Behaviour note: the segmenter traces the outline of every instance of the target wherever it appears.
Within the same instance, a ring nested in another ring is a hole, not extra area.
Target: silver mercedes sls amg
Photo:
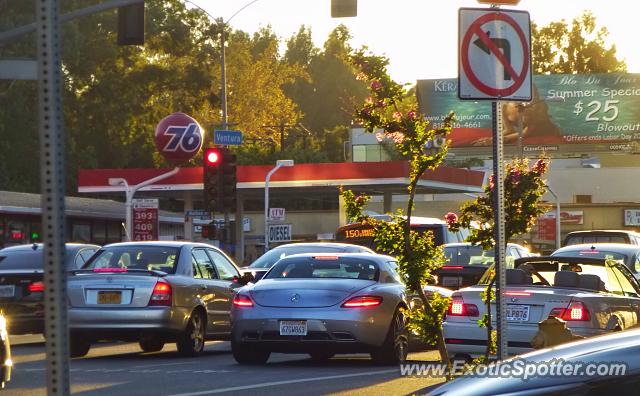
[[[339,353],[370,353],[375,362],[393,364],[406,360],[409,338],[404,311],[409,307],[404,285],[396,271],[397,264],[394,258],[382,255],[357,253],[321,254],[310,253],[288,256],[278,261],[261,281],[241,288],[234,298],[231,314],[232,326],[232,353],[237,362],[243,364],[264,364],[272,352],[287,353],[307,353],[315,360],[328,359]]]

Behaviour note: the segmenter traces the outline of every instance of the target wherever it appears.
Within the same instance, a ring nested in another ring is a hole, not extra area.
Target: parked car
[[[241,268],[242,273],[250,273],[256,281],[262,278],[267,271],[280,259],[294,254],[309,253],[374,253],[374,251],[366,247],[352,244],[342,243],[313,242],[293,243],[281,245],[273,248],[258,258],[247,267]]]
[[[228,339],[230,332],[230,309],[235,289],[243,285],[244,281],[235,265],[222,251],[208,244],[182,241],[178,242],[151,241],[115,243],[103,247],[80,269],[71,271],[68,281],[70,343],[72,357],[86,356],[92,343],[102,340],[138,341],[142,350],[146,352],[160,351],[166,342],[176,342],[179,354],[187,356],[198,355],[203,351],[206,339]]]
[[[568,233],[565,237],[562,246],[581,244],[604,243],[619,243],[636,245],[640,245],[640,233],[628,230],[582,230],[578,231],[573,231]]]
[[[407,355],[409,339],[405,316],[402,310],[409,307],[405,294],[405,288],[399,276],[388,263],[396,263],[392,257],[374,254],[360,253],[315,254],[309,253],[284,257],[276,263],[260,282],[243,287],[234,298],[232,312],[232,336],[231,347],[234,358],[241,364],[264,364],[272,352],[289,353],[307,353],[317,360],[330,359],[335,353],[369,353],[376,362],[392,364],[404,361]]]
[[[554,362],[560,362],[567,367],[571,363],[575,367],[581,364],[583,368],[591,363],[626,364],[626,373],[622,376],[590,376],[569,374],[563,375],[549,375],[529,376],[526,381],[520,376],[462,376],[430,391],[427,396],[508,396],[515,395],[542,396],[552,395],[585,396],[613,395],[620,396],[636,396],[640,387],[640,345],[637,341],[640,337],[640,329],[609,334],[564,344],[560,346],[541,350],[517,356],[516,358],[527,363],[521,367],[524,372],[531,372],[534,366],[549,365]],[[496,372],[505,372],[500,366],[511,364],[515,359],[509,359],[499,363]]]
[[[9,332],[13,334],[42,333],[44,328],[44,305],[43,296],[44,292],[43,273],[43,244],[30,244],[8,247],[0,250],[0,309],[7,318]],[[66,243],[65,248],[65,269],[75,269],[81,267],[101,247],[97,245],[74,243]]]
[[[594,244],[579,244],[566,246],[556,250],[550,255],[555,256],[588,257],[608,258],[620,261],[627,266],[637,279],[640,279],[640,245],[617,243],[598,243]]]
[[[483,250],[481,246],[472,244],[468,242],[461,243],[452,243],[444,245],[444,253],[447,261],[442,267],[434,272],[437,276],[437,285],[455,290],[464,287],[476,284],[489,266],[494,263],[494,249]],[[505,258],[508,267],[513,267],[513,262],[516,258],[532,256],[531,252],[526,248],[520,245],[512,243],[507,243]]]
[[[515,268],[506,270],[507,296],[508,354],[526,353],[532,349],[531,341],[538,330],[538,322],[550,316],[559,317],[567,322],[567,326],[574,334],[587,337],[617,330],[623,330],[637,325],[640,314],[640,285],[625,265],[613,260],[598,258],[544,256],[515,259]],[[486,313],[486,307],[479,294],[484,291],[494,275],[494,270],[490,269],[476,286],[460,289],[454,293],[443,325],[445,341],[449,354],[454,357],[467,359],[481,355],[486,351],[487,329],[479,327],[477,321]],[[492,305],[492,319],[495,320],[495,301]]]
[[[12,368],[13,365],[11,353],[10,338],[7,329],[7,321],[4,315],[0,313],[0,388],[5,388],[6,383],[10,381]]]

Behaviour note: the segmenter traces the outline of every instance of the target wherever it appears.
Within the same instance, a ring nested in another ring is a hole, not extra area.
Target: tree
[[[509,240],[514,236],[529,232],[534,225],[538,217],[548,210],[548,206],[541,202],[541,198],[546,191],[546,185],[543,179],[549,164],[545,158],[539,158],[530,169],[528,159],[516,159],[506,164],[504,187],[505,241]],[[494,247],[495,214],[494,210],[495,194],[495,179],[492,174],[488,184],[484,189],[484,195],[466,203],[460,208],[460,217],[454,213],[449,213],[445,216],[449,229],[454,232],[462,228],[470,228],[470,235],[467,240],[473,244],[479,244],[485,251]],[[490,303],[495,297],[492,281],[482,295],[483,300],[487,307],[487,312],[478,324],[487,328],[487,337],[488,341],[486,355],[482,360],[487,361],[490,354],[495,353],[495,346],[494,333],[491,327],[491,315]]]
[[[596,30],[596,19],[591,12],[585,11],[582,15],[574,19],[570,26],[563,20],[541,27],[533,23],[531,27],[532,35],[532,60],[534,73],[542,74],[559,73],[557,74],[622,72],[627,70],[625,62],[617,59],[616,52],[616,45],[611,45],[608,49],[604,41],[608,35],[607,29],[603,27]]]
[[[448,362],[448,356],[444,342],[441,323],[448,301],[436,295],[432,298],[427,297],[423,288],[432,277],[431,272],[443,265],[444,257],[441,248],[435,246],[432,233],[416,233],[410,226],[417,183],[426,170],[436,168],[446,156],[448,145],[448,140],[440,150],[431,152],[425,149],[426,144],[438,138],[446,139],[451,130],[453,113],[446,118],[441,129],[432,129],[429,122],[419,115],[416,107],[404,106],[407,96],[406,88],[391,79],[387,72],[388,59],[370,54],[364,48],[352,53],[351,60],[357,70],[357,78],[366,82],[370,88],[370,95],[356,111],[355,117],[361,121],[365,129],[371,133],[379,129],[395,142],[396,150],[409,161],[409,183],[407,190],[409,197],[406,213],[400,212],[392,216],[392,222],[378,221],[362,214],[362,209],[368,198],[364,196],[356,196],[350,191],[343,191],[342,195],[347,205],[347,215],[361,221],[373,224],[375,232],[374,240],[378,250],[396,257],[408,290],[417,295],[421,303],[415,308],[414,312],[407,312],[410,321],[409,327],[419,332],[423,339],[437,346],[443,362]]]

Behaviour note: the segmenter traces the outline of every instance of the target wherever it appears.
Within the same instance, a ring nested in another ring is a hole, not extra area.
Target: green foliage
[[[544,74],[553,73],[602,73],[627,71],[625,62],[617,59],[615,45],[607,47],[605,41],[608,35],[607,29],[603,27],[596,30],[596,19],[591,12],[585,11],[582,15],[574,19],[570,25],[563,20],[540,27],[533,22],[532,27],[532,60],[534,73]]]
[[[369,201],[370,201],[371,197],[365,194],[355,196],[357,195],[351,190],[346,190],[342,187],[340,187],[339,190],[343,200],[344,198],[346,215],[348,219],[354,222],[361,222],[370,221],[371,219],[364,215],[363,209]]]
[[[514,236],[530,231],[538,217],[547,211],[548,206],[541,203],[541,197],[547,191],[543,177],[548,168],[548,160],[541,158],[530,169],[527,159],[516,159],[505,164],[504,195],[505,227],[505,240],[509,240]],[[492,174],[488,185],[484,189],[484,194],[471,201],[466,202],[460,209],[460,217],[450,212],[446,217],[447,222],[450,230],[456,231],[462,228],[470,228],[471,234],[467,241],[481,245],[485,250],[494,247],[494,216],[493,205],[495,197],[494,190],[494,178]]]
[[[425,310],[419,309],[407,310],[405,314],[408,319],[408,327],[411,332],[419,335],[422,342],[427,345],[437,345],[437,335],[441,327],[444,320],[444,315],[451,301],[450,298],[442,296],[436,292],[429,299],[430,306],[432,307],[434,314],[426,314]]]

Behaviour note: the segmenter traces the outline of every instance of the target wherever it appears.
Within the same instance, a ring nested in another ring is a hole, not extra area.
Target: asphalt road
[[[323,363],[312,362],[307,355],[273,354],[266,366],[240,366],[233,360],[228,342],[209,342],[203,355],[196,358],[183,358],[177,355],[174,345],[167,345],[162,351],[155,353],[142,353],[137,344],[125,343],[95,345],[86,357],[70,360],[71,391],[75,395],[155,395],[190,396],[222,394],[237,395],[272,394],[277,395],[317,395],[322,394],[361,395],[406,395],[443,381],[443,379],[413,378],[400,377],[399,368],[391,366],[379,366],[372,364],[367,355],[341,355]],[[12,349],[14,365],[12,378],[2,395],[46,395],[44,340],[38,336],[14,336]],[[411,360],[436,361],[438,356],[433,350],[409,355]]]

